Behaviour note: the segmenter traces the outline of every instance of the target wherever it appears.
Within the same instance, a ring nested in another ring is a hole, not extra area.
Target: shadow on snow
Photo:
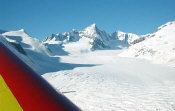
[[[80,64],[64,63],[60,62],[60,57],[51,57],[42,53],[34,52],[30,50],[26,50],[27,54],[31,55],[30,56],[30,58],[31,62],[32,62],[36,65],[35,69],[36,69],[38,73],[42,75],[43,74],[51,72],[55,72],[65,70],[71,70],[77,67],[90,67],[97,66],[97,64]]]

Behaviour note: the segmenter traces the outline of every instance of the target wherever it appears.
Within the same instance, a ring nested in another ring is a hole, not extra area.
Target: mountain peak
[[[78,30],[75,29],[73,29],[69,32],[76,32]]]
[[[100,31],[97,27],[96,24],[91,24],[91,25],[87,27],[83,30],[81,31],[83,32],[87,35],[91,35],[96,34]]]
[[[90,25],[90,27],[94,27],[95,29],[96,25],[95,23],[94,23]]]
[[[26,31],[23,29],[18,30],[21,32],[22,32]]]
[[[94,24],[96,23],[92,24],[85,28],[84,30],[94,30],[98,29],[96,24]]]

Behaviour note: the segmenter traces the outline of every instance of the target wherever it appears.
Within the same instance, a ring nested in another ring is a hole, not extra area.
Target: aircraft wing
[[[27,65],[8,49],[4,44],[0,42],[0,111],[80,111],[80,109],[64,96],[56,91],[51,85],[38,74],[35,72]]]

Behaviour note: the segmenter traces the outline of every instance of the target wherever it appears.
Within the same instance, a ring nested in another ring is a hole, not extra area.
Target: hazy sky
[[[32,36],[37,38],[42,39],[47,36],[48,36],[52,33],[60,33],[64,32],[69,31],[74,28],[80,30],[90,25],[91,24],[96,23],[99,28],[105,30],[109,33],[119,30],[126,32],[129,32],[137,34],[144,34],[153,32],[157,27],[169,21],[175,20],[175,0],[0,0],[0,29],[7,30],[14,30],[25,29],[28,34]]]

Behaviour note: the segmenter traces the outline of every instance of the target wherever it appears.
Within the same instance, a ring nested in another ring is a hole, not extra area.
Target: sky
[[[175,20],[175,0],[0,0],[0,29],[9,31],[10,30],[15,30],[24,29],[31,36],[37,38],[41,40],[46,37],[53,33],[60,33],[67,32],[73,29],[81,30],[90,25],[95,23],[99,29],[104,30],[108,33],[111,33],[118,30],[130,33],[134,33],[140,35],[151,33],[158,27],[163,24],[167,22]]]

